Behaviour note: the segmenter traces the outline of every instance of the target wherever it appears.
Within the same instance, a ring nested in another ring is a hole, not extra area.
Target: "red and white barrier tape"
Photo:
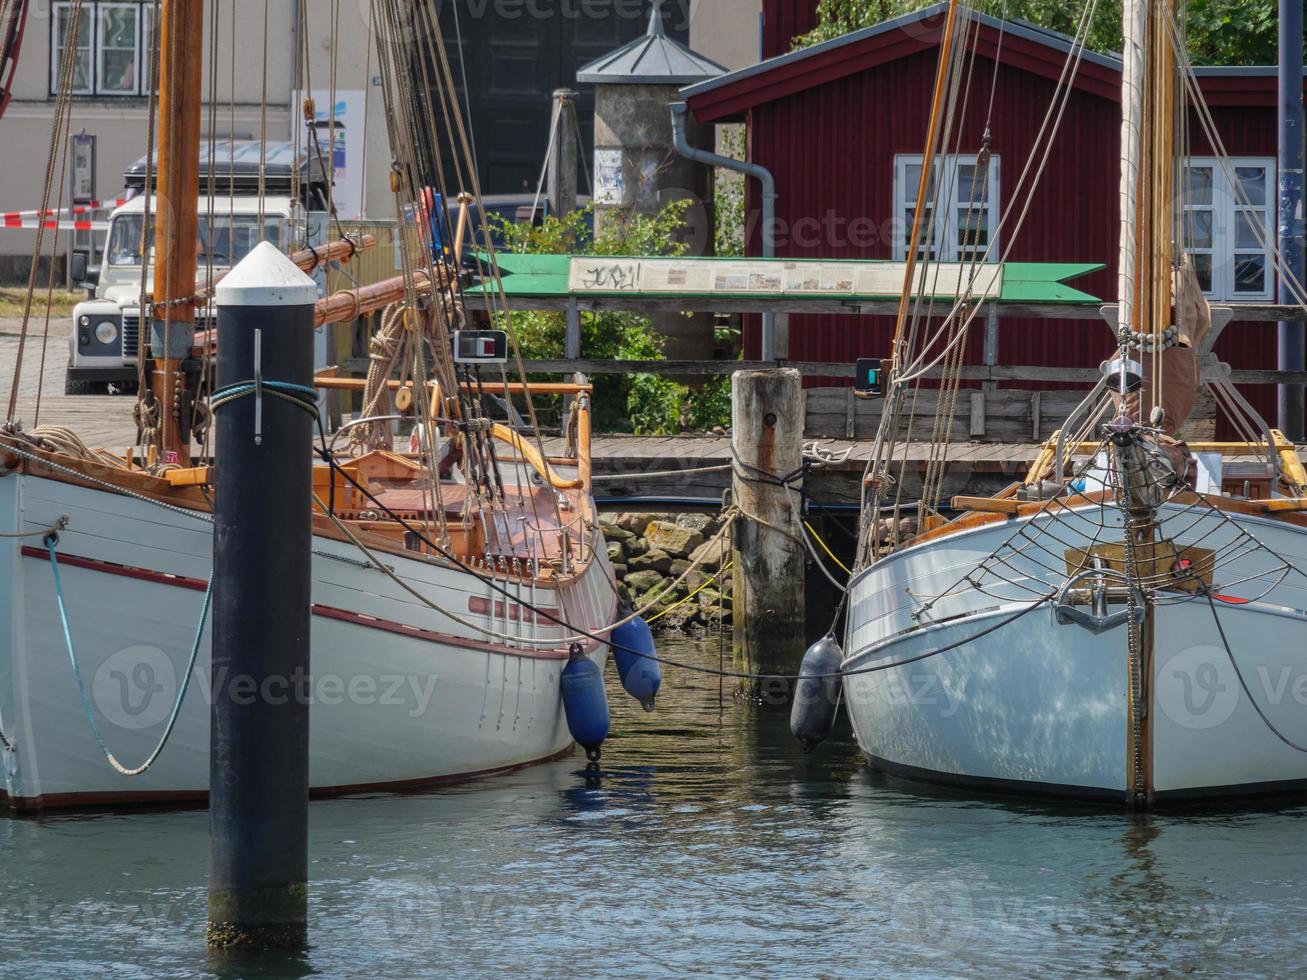
[[[79,205],[59,210],[30,210],[11,212],[0,212],[0,227],[22,229],[34,229],[43,218],[46,229],[53,229],[57,225],[50,219],[59,219],[58,226],[60,230],[105,230],[108,222],[102,221],[75,220],[81,216],[92,215],[98,211],[112,210],[125,204],[128,199],[120,198],[110,202],[94,201],[86,205]]]
[[[0,228],[22,230],[43,227],[48,230],[73,231],[107,231],[110,222],[104,221],[78,220],[56,220],[52,218],[48,218],[43,221],[35,217],[31,218],[22,218],[17,216],[5,215],[0,223]]]

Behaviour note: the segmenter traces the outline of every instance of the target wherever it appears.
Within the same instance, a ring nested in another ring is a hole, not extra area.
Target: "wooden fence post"
[[[733,499],[745,515],[736,526],[734,545],[735,576],[734,657],[737,668],[760,674],[796,674],[805,649],[804,547],[802,537],[800,488],[804,423],[803,394],[800,371],[785,368],[734,372],[732,379],[732,448],[734,456]],[[762,683],[763,697],[788,696],[788,685]]]

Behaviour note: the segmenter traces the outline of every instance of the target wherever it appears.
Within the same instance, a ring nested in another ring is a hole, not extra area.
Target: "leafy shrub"
[[[597,375],[594,379],[593,420],[597,431],[668,434],[729,424],[729,378],[716,379],[696,391],[663,377],[641,373]],[[689,201],[674,201],[653,216],[631,215],[623,223],[608,222],[600,236],[592,236],[589,208],[563,217],[546,217],[540,226],[523,225],[492,216],[505,243],[504,251],[537,254],[644,255],[682,255],[686,246],[678,240]],[[585,359],[656,360],[662,357],[664,342],[647,315],[631,312],[607,311],[581,314],[581,353]],[[565,314],[545,311],[510,313],[525,359],[559,359],[565,356]]]

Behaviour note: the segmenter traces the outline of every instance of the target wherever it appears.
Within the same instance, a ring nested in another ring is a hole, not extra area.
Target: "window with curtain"
[[[77,59],[71,95],[100,97],[140,97],[148,94],[149,54],[153,40],[153,4],[148,0],[106,0],[83,3],[76,41]],[[64,54],[71,35],[75,6],[72,2],[55,2],[52,8],[50,95],[58,93]]]

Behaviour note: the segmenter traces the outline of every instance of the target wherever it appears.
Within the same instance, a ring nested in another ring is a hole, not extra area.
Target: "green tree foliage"
[[[715,245],[715,254],[719,256],[741,256],[745,254],[746,221],[745,194],[745,179],[742,174],[725,168],[715,168],[715,179],[714,203],[716,224]],[[743,127],[733,126],[719,129],[718,152],[724,156],[743,161],[745,157]]]
[[[1277,59],[1278,0],[1189,0],[1187,7],[1187,30],[1191,55],[1195,64],[1248,65],[1272,65]],[[932,5],[935,0],[820,0],[818,7],[819,24],[813,31],[794,40],[795,47],[804,47]],[[1026,20],[1034,24],[1074,36],[1084,7],[1045,0],[977,0],[973,7],[992,16]],[[1120,51],[1122,41],[1120,0],[1100,0],[1090,27],[1088,42],[1089,48],[1103,53]]]
[[[725,398],[721,394],[722,381],[714,382],[695,392],[669,379],[648,374],[595,376],[593,406],[594,424],[597,431],[669,434],[687,430],[709,429],[729,419],[729,379],[725,379]],[[563,217],[546,217],[539,227],[496,219],[506,251],[539,254],[638,255],[680,255],[686,250],[680,236],[689,202],[677,200],[652,217],[634,215],[620,225],[609,221],[599,237],[592,236],[589,208]],[[663,338],[654,330],[649,317],[637,313],[609,311],[581,316],[582,356],[587,359],[656,360],[662,356]],[[560,313],[536,311],[511,313],[525,359],[559,359],[565,355],[565,316]]]

